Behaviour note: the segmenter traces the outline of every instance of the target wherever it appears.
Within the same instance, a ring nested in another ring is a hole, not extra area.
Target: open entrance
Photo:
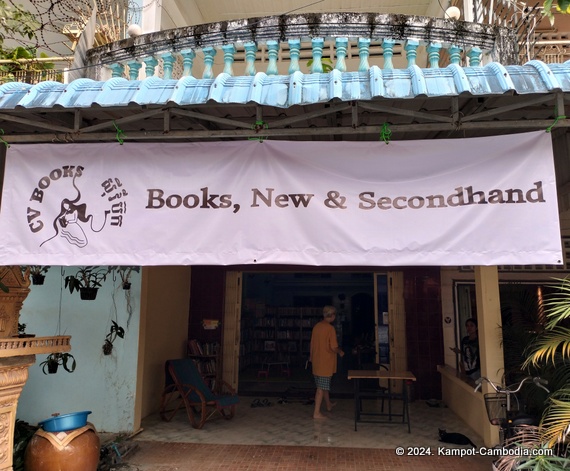
[[[311,369],[308,365],[311,332],[314,325],[322,319],[322,310],[325,305],[333,305],[337,311],[337,318],[334,324],[339,342],[346,354],[339,362],[337,374],[333,378],[333,392],[339,394],[351,394],[352,386],[347,379],[347,371],[380,361],[387,364],[389,360],[388,333],[388,302],[387,275],[361,272],[243,272],[239,356],[239,394],[279,396],[288,395],[309,396],[314,389]]]

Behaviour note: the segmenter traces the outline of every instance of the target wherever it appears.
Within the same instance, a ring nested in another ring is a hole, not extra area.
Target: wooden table
[[[395,372],[383,370],[348,370],[348,380],[354,380],[354,399],[355,431],[357,431],[357,422],[390,423],[398,423],[391,420],[394,417],[402,417],[402,423],[407,423],[409,434],[411,431],[409,413],[407,387],[407,382],[412,381],[416,381],[416,377],[409,371],[399,372]],[[378,387],[379,393],[376,397],[388,400],[388,412],[384,414],[384,401],[382,404],[382,410],[380,413],[376,412],[362,412],[362,399],[373,397],[375,395],[361,390],[360,379],[383,379],[388,380],[388,387],[382,393]],[[390,380],[402,380],[402,393],[392,393],[391,384]],[[401,400],[403,403],[402,413],[396,413],[392,412],[392,400]],[[362,416],[371,416],[368,420],[362,419]]]

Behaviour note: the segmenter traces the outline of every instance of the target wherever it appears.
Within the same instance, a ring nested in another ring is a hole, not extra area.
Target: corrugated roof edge
[[[236,80],[224,72],[213,79],[199,79],[191,77],[183,77],[177,80],[165,80],[155,77],[132,81],[121,78],[114,78],[104,82],[99,82],[88,79],[78,79],[66,85],[58,82],[43,82],[33,85],[12,82],[0,85],[0,111],[22,107],[28,109],[58,106],[65,108],[88,108],[94,105],[105,107],[119,107],[131,104],[158,105],[174,103],[182,106],[209,102],[245,104],[249,102],[284,108],[298,104],[307,104],[337,100],[347,101],[377,98],[406,99],[418,96],[432,97],[457,95],[468,93],[475,96],[488,95],[499,95],[509,92],[524,94],[558,90],[570,93],[570,62],[549,65],[541,61],[533,60],[522,66],[504,66],[494,62],[481,67],[463,68],[453,64],[441,69],[422,69],[415,65],[405,70],[383,69],[373,66],[366,72],[334,72],[325,74],[304,74],[299,72],[286,76],[268,76],[262,72],[250,77],[240,77]],[[532,86],[520,87],[511,77],[511,73],[527,77]]]

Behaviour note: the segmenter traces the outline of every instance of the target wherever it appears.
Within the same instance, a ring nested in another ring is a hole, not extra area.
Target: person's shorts
[[[315,383],[317,389],[325,390],[326,391],[330,391],[331,383],[331,377],[327,377],[319,376],[314,375]]]

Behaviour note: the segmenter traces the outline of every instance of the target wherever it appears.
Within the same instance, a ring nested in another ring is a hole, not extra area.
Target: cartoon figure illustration
[[[50,238],[44,241],[40,246],[60,235],[71,244],[80,248],[85,247],[88,243],[87,237],[81,223],[90,223],[90,227],[93,232],[99,232],[104,228],[107,221],[107,217],[110,212],[109,210],[105,211],[104,220],[102,226],[98,229],[93,229],[93,214],[87,214],[87,204],[79,202],[81,198],[81,192],[76,185],[74,176],[73,185],[77,192],[77,197],[72,200],[68,198],[64,198],[61,203],[61,209],[53,224],[55,234]]]

